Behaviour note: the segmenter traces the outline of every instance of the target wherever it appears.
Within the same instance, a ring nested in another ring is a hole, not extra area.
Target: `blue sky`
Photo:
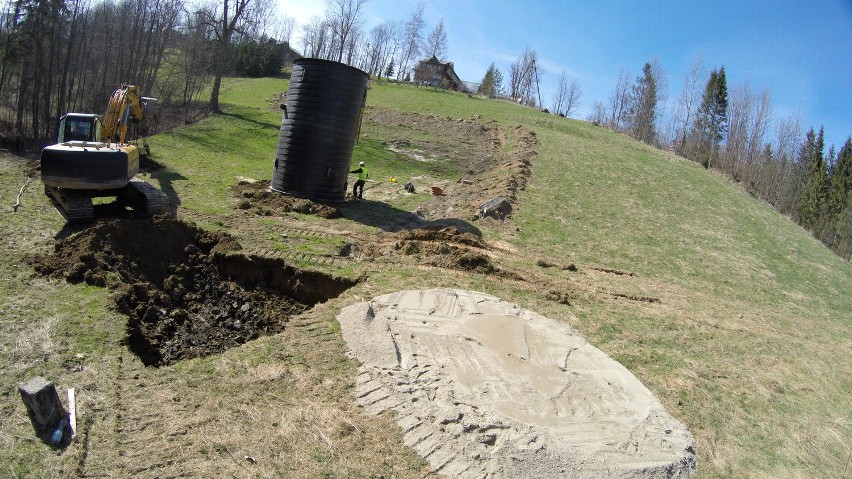
[[[706,75],[713,68],[725,67],[729,89],[744,83],[757,93],[767,88],[772,94],[773,121],[799,112],[804,128],[825,126],[826,144],[840,146],[852,132],[852,0],[778,1],[719,0],[698,2],[681,0],[605,1],[529,0],[525,2],[473,0],[432,0],[425,3],[426,35],[443,18],[447,29],[449,46],[448,60],[453,62],[461,79],[478,82],[493,61],[508,78],[508,67],[527,47],[538,52],[543,75],[541,96],[545,107],[550,105],[556,81],[562,70],[584,90],[577,118],[586,118],[596,100],[606,103],[622,69],[633,79],[641,74],[644,63],[658,58],[669,80],[669,107],[673,105],[681,89],[683,76],[697,57],[702,59]],[[407,20],[418,0],[370,0],[364,18],[367,29],[385,20]],[[292,43],[300,46],[298,25],[324,12],[324,0],[277,0],[282,12],[296,18],[297,28]]]

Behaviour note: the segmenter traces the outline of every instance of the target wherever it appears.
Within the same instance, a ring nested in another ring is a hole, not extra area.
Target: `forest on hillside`
[[[136,84],[145,96],[157,97],[161,106],[189,107],[200,102],[207,104],[210,99],[200,96],[219,84],[222,75],[262,76],[280,74],[283,62],[293,55],[286,39],[292,29],[292,20],[279,20],[272,15],[271,3],[264,0],[226,0],[220,4],[199,5],[183,0],[7,0],[0,11],[0,133],[4,146],[18,150],[38,149],[55,137],[59,117],[70,111],[102,113],[112,92],[125,83]]]
[[[17,151],[35,151],[55,139],[58,120],[65,112],[102,112],[112,91],[127,81],[139,86],[141,93],[158,98],[160,105],[189,122],[195,114],[219,111],[218,96],[223,75],[264,76],[280,74],[285,63],[298,55],[291,46],[292,39],[304,56],[344,62],[375,76],[409,82],[419,60],[434,56],[445,61],[448,50],[447,29],[442,19],[431,29],[424,20],[425,3],[418,4],[406,19],[390,19],[368,28],[363,19],[366,0],[325,0],[325,14],[299,27],[285,14],[275,14],[272,0],[219,0],[208,4],[178,0],[5,0],[0,17],[0,144]],[[852,257],[852,137],[839,147],[825,145],[823,129],[804,130],[799,116],[775,119],[769,90],[755,92],[747,85],[728,86],[724,65],[707,73],[698,59],[684,77],[676,99],[668,106],[668,80],[660,60],[649,61],[635,78],[622,69],[615,88],[606,101],[596,101],[587,120],[720,171],[804,227],[849,262]],[[538,52],[527,46],[504,74],[493,62],[477,85],[479,94],[544,109],[546,102],[541,96]],[[546,111],[562,116],[575,116],[582,97],[582,87],[563,72]]]

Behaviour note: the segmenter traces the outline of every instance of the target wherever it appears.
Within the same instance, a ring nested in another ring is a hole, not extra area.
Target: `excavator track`
[[[148,216],[163,214],[169,213],[169,199],[166,194],[152,185],[138,178],[133,178],[122,191],[121,199],[127,202],[134,210],[142,212]]]
[[[45,192],[65,218],[67,222],[73,224],[90,222],[94,220],[94,210],[91,196],[83,192],[49,186],[45,186]]]

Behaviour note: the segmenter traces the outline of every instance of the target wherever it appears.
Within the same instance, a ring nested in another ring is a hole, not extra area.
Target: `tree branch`
[[[28,176],[26,180],[20,189],[16,199],[16,203],[13,206],[13,212],[16,213],[21,206],[20,200],[25,190],[29,183],[33,181],[33,176]]]

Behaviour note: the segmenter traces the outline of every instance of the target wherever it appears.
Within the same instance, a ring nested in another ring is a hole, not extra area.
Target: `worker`
[[[368,173],[365,167],[365,162],[360,160],[359,164],[359,168],[349,172],[354,174],[358,174],[358,178],[354,185],[352,194],[354,198],[358,198],[359,199],[363,198],[363,190],[365,182],[368,177]]]

